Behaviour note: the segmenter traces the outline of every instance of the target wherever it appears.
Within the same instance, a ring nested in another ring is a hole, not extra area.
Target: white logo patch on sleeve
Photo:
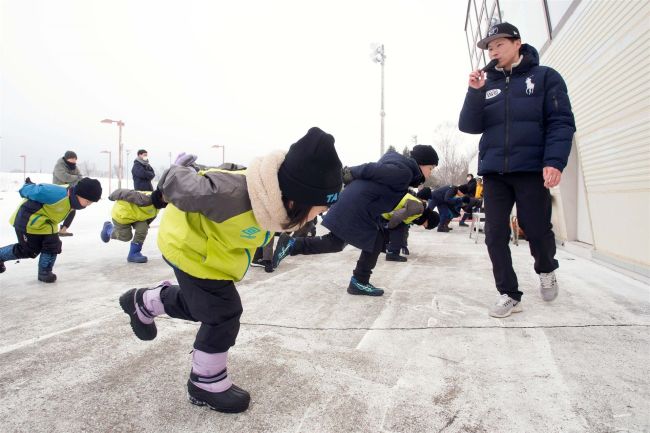
[[[486,92],[486,100],[489,99],[493,98],[500,94],[501,93],[501,89],[493,89]]]

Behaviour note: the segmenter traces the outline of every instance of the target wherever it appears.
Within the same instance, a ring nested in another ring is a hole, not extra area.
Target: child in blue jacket
[[[83,178],[73,186],[69,187],[49,184],[35,184],[28,178],[19,193],[24,199],[11,217],[9,222],[15,227],[18,243],[5,246],[0,249],[0,274],[6,270],[4,262],[21,258],[35,258],[40,254],[38,266],[38,280],[48,283],[56,282],[57,276],[52,271],[57,255],[62,252],[58,226],[73,209],[80,210],[101,199],[102,189],[98,180],[89,178]]]

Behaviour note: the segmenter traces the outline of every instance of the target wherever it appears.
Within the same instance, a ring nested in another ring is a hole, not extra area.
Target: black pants
[[[523,293],[518,290],[518,281],[514,271],[509,247],[510,233],[510,214],[514,203],[517,205],[517,217],[529,243],[531,253],[535,261],[534,268],[537,273],[549,273],[558,268],[558,262],[554,258],[556,250],[555,239],[551,223],[552,208],[550,191],[544,187],[542,172],[529,173],[492,174],[484,176],[484,189],[486,221],[485,226],[486,244],[492,264],[496,287],[501,294],[506,294],[516,300],[520,300]]]
[[[399,254],[402,248],[407,245],[406,241],[408,234],[408,225],[401,223],[394,228],[388,230],[388,234],[389,242],[387,247],[387,251],[393,253]]]
[[[30,234],[16,229],[16,232],[18,243],[14,245],[13,250],[14,255],[18,258],[36,258],[41,252],[53,254],[60,254],[62,250],[62,243],[57,233],[45,235]]]
[[[437,203],[436,207],[437,207],[440,219],[439,223],[438,228],[443,228],[447,226],[447,224],[451,219],[451,211],[447,203],[445,202],[441,202],[443,203]]]
[[[344,240],[331,233],[324,236],[296,238],[296,242],[291,255],[306,254],[304,255],[315,254],[332,253],[342,251],[346,244]],[[352,275],[360,282],[364,284],[368,283],[373,270],[377,263],[378,257],[381,252],[385,252],[385,246],[387,242],[387,236],[383,231],[378,230],[375,244],[372,251],[362,251]]]
[[[220,353],[228,351],[235,343],[240,327],[240,318],[243,311],[240,297],[232,281],[202,279],[196,278],[178,269],[173,267],[179,286],[170,286],[161,290],[161,299],[166,313],[171,317],[198,322],[202,322],[195,339],[194,348],[207,353]]]
[[[70,211],[63,222],[62,221],[61,227],[71,228],[70,227],[72,222],[75,216],[76,212],[76,210],[75,209],[71,209]]]

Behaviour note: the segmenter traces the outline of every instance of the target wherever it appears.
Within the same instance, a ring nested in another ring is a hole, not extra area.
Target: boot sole
[[[519,313],[523,311],[523,309],[522,307],[518,305],[518,306],[514,308],[509,312],[507,314],[501,315],[497,315],[494,313],[490,312],[488,313],[490,317],[499,318],[503,318],[508,317],[512,314]]]
[[[557,291],[555,292],[553,297],[549,299],[546,299],[541,291],[540,290],[540,294],[543,301],[547,302],[551,302],[555,300],[558,297],[559,291]]]
[[[225,413],[240,413],[245,411],[249,408],[247,404],[246,407],[238,408],[228,408],[216,407],[204,401],[198,399],[188,394],[188,399],[190,403],[199,407],[206,406],[210,409],[218,412]]]
[[[374,292],[376,293],[362,291],[352,290],[348,287],[347,293],[352,295],[361,296],[370,296],[374,297],[383,296],[384,292],[378,293],[380,292]]]
[[[188,399],[191,404],[198,406],[206,406],[213,410],[224,413],[239,413],[243,412],[247,410],[250,404],[250,395],[247,393],[245,393],[249,397],[238,405],[224,406],[220,406],[214,405],[202,399],[196,397],[191,394],[190,391],[191,388],[196,388],[199,392],[202,391],[188,381]],[[238,391],[242,391],[242,394],[246,392],[236,387]]]
[[[135,310],[135,303],[134,296],[137,289],[133,289],[128,291],[121,295],[119,299],[119,303],[124,313],[128,315],[130,319],[130,325],[135,336],[139,339],[145,341],[150,341],[156,338],[157,334],[157,330],[154,323],[153,328],[152,335],[140,335],[136,329],[139,328],[137,324],[134,324],[134,320],[141,324],[141,326],[148,326],[140,321]]]

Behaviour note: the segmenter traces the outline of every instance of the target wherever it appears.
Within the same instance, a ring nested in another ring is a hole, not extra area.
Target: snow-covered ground
[[[189,353],[198,325],[165,317],[157,318],[158,336],[152,343],[136,340],[116,300],[123,291],[174,276],[156,248],[157,219],[142,250],[150,258],[147,264],[126,263],[128,244],[114,241],[104,245],[98,237],[102,222],[110,218],[111,201],[104,199],[77,214],[54,270],[60,278],[54,285],[36,281],[36,260],[10,261],[0,279],[0,432],[312,432],[643,432],[650,431],[650,288],[645,284],[562,250],[558,251],[560,295],[552,304],[540,300],[526,241],[512,248],[515,268],[524,293],[523,312],[506,319],[490,319],[485,311],[496,295],[485,245],[469,239],[467,229],[454,225],[451,233],[426,232],[414,227],[409,242],[411,254],[407,263],[386,262],[381,256],[371,281],[387,291],[381,298],[353,297],[344,292],[359,252],[352,247],[333,255],[289,257],[274,274],[255,267],[238,286],[245,309],[237,345],[230,351],[228,372],[236,383],[252,393],[252,405],[244,414],[226,415],[189,405],[184,389],[189,369]],[[20,201],[16,191],[22,183],[22,174],[0,173],[0,244],[15,243],[15,235],[7,220]],[[51,181],[50,174],[29,174],[34,181]]]

